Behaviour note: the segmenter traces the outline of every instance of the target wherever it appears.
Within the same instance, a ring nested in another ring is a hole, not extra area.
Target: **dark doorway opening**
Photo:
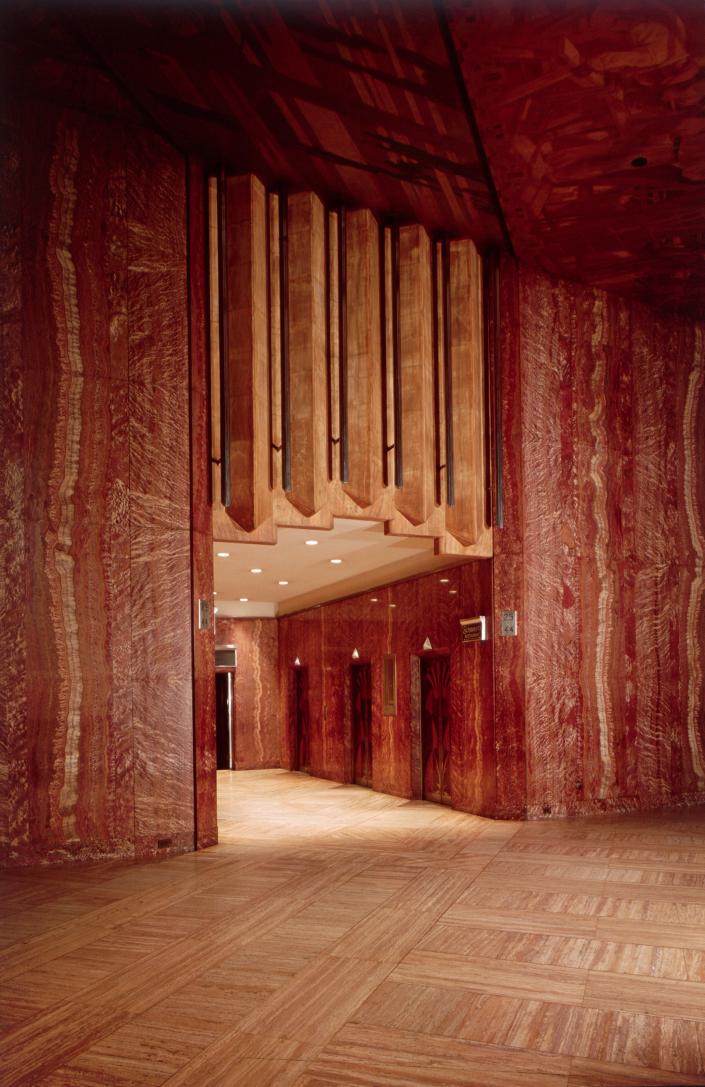
[[[440,654],[421,658],[421,735],[423,778],[423,799],[445,804],[451,804],[450,787],[450,661],[447,655]]]
[[[352,776],[355,784],[372,787],[372,754],[371,735],[372,713],[372,673],[371,664],[367,662],[359,662],[351,665]]]
[[[301,771],[310,772],[310,724],[308,704],[308,670],[306,666],[295,666],[292,670],[292,711],[291,716],[293,727],[293,769]]]
[[[216,671],[215,676],[216,695],[215,699],[216,719],[216,749],[217,769],[234,769],[235,763],[234,739],[235,735],[234,724],[235,702],[234,696],[235,674],[231,669],[227,671]]]

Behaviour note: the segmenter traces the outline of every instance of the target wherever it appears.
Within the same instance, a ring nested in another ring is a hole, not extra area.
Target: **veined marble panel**
[[[12,229],[5,231],[10,269],[2,328],[12,359],[3,387],[2,416],[8,454],[3,485],[8,501],[1,533],[12,554],[2,620],[12,644],[3,655],[7,732],[0,773],[3,849],[11,863],[132,854],[135,849],[135,770],[154,779],[137,798],[140,845],[169,835],[181,849],[193,843],[193,806],[187,794],[193,780],[190,633],[190,575],[187,562],[180,576],[164,562],[167,538],[188,540],[190,527],[188,341],[186,333],[184,163],[158,139],[116,121],[53,107],[38,99],[17,102],[9,127],[13,150],[2,177]],[[163,656],[168,656],[167,686],[178,673],[188,688],[169,715],[158,703],[154,674],[165,675]],[[172,615],[185,617],[185,660],[176,660],[164,632],[178,639]]]
[[[505,468],[509,481],[508,525],[496,538],[495,591],[523,579],[524,611],[516,653],[525,654],[528,803],[529,815],[616,810],[694,802],[705,797],[705,609],[703,571],[705,540],[705,470],[699,450],[705,426],[705,388],[702,326],[677,314],[667,315],[595,290],[509,267],[502,308],[521,359],[521,394],[514,407],[521,412],[521,470],[525,483],[522,509],[511,499],[515,457],[505,445]],[[508,649],[496,646],[498,706],[511,691],[503,665]],[[514,559],[509,558],[508,536],[517,541]],[[522,712],[521,691],[514,690],[516,710]]]

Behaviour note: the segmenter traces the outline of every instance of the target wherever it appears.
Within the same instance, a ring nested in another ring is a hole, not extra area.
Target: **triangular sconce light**
[[[358,660],[360,656],[359,652],[357,648],[354,648],[352,654],[352,659],[357,660]]]
[[[426,650],[432,650],[432,644],[430,639],[431,638],[427,636],[423,644],[423,649]]]
[[[298,656],[297,656],[294,661],[294,666],[300,666],[301,664],[301,662]]]

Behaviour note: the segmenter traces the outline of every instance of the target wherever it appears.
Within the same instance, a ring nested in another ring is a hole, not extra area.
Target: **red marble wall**
[[[10,862],[155,852],[158,839],[168,839],[172,848],[191,848],[194,840],[189,419],[189,377],[185,170],[183,159],[157,137],[118,119],[107,120],[28,97],[15,101],[3,127],[9,145],[2,180],[7,277],[3,277],[2,331],[5,351],[1,405],[4,458],[0,534],[8,574],[2,608],[3,747],[0,753],[2,853]]]
[[[512,717],[525,722],[526,802],[529,816],[650,807],[705,800],[705,730],[703,556],[705,548],[705,461],[701,451],[705,428],[705,359],[702,327],[678,315],[664,316],[637,303],[521,269],[507,261],[503,267],[503,330],[502,381],[505,443],[506,529],[496,532],[494,571],[495,606],[519,609],[520,638],[496,640],[496,693],[498,737]]]
[[[282,766],[282,742],[279,713],[279,677],[278,624],[276,619],[237,619],[224,617],[216,620],[216,645],[235,645],[237,649],[237,665],[235,677],[234,768],[238,770],[271,768]],[[211,660],[211,685],[213,682],[213,666]]]
[[[372,772],[374,789],[402,796],[419,795],[419,753],[414,744],[413,660],[423,653],[423,643],[428,636],[435,650],[446,650],[450,654],[452,691],[451,716],[452,741],[451,792],[454,807],[464,810],[493,814],[496,801],[496,762],[493,723],[492,642],[461,646],[459,618],[491,611],[491,570],[489,561],[478,560],[441,573],[411,579],[279,619],[280,639],[281,714],[284,725],[285,765],[291,765],[290,685],[296,656],[308,669],[311,730],[311,773],[340,781],[351,781],[349,698],[349,673],[353,649],[372,665]],[[398,700],[396,716],[382,714],[382,662],[384,654],[396,655]]]
[[[130,491],[131,679],[133,718],[135,793],[135,851],[153,850],[157,838],[171,838],[174,846],[193,847],[193,721],[192,712],[190,488],[188,314],[186,266],[185,177],[184,161],[150,132],[137,131],[126,142],[128,241],[126,295],[128,326]]]

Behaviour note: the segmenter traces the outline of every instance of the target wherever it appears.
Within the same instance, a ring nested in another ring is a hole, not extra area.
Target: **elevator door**
[[[309,772],[310,768],[310,736],[308,702],[308,669],[304,666],[293,667],[292,698],[292,711],[294,754],[294,769]]]
[[[367,663],[351,664],[351,703],[353,770],[353,779],[356,784],[371,787],[372,780],[371,719],[372,715],[371,698],[371,665]]]
[[[449,771],[450,767],[450,669],[448,657],[440,655],[421,659],[422,744],[423,760],[423,795],[425,799],[450,805]]]
[[[234,671],[216,671],[215,677],[216,693],[216,747],[217,769],[233,769],[235,764],[234,741]]]

